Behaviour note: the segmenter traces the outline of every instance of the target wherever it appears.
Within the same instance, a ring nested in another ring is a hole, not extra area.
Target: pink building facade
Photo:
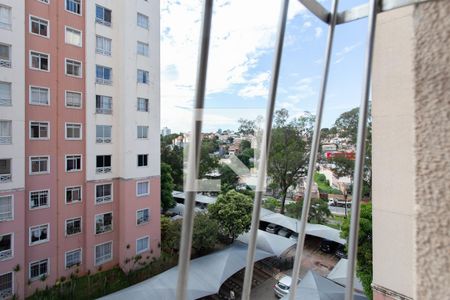
[[[142,0],[124,1],[98,0],[94,1],[76,0],[0,0],[0,264],[0,299],[7,299],[13,295],[23,298],[74,273],[78,275],[93,273],[119,265],[125,270],[132,268],[135,256],[143,263],[159,256],[160,239],[159,120],[159,2]]]

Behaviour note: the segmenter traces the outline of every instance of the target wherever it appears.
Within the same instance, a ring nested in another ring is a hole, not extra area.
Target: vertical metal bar
[[[362,191],[363,176],[365,156],[365,152],[369,103],[370,84],[374,43],[376,24],[377,10],[378,12],[378,0],[371,0],[369,6],[368,31],[367,44],[365,62],[365,69],[362,94],[359,114],[357,140],[357,150],[354,174],[354,182],[352,194],[353,196],[352,202],[351,221],[349,240],[349,249],[348,262],[345,299],[349,300],[353,299],[354,287],[355,265],[358,245],[358,237],[360,213],[360,203]]]
[[[319,150],[320,140],[320,131],[327,86],[333,43],[335,26],[336,26],[338,4],[339,0],[334,0],[332,4],[330,20],[328,27],[328,33],[327,46],[325,54],[325,62],[320,93],[317,106],[316,118],[315,123],[311,148],[306,187],[302,212],[300,219],[300,224],[297,245],[292,274],[292,281],[289,293],[289,299],[291,300],[295,299],[303,249],[304,248],[305,232],[309,211],[311,199],[311,193],[318,150]]]
[[[262,146],[258,169],[258,176],[253,209],[251,227],[248,248],[244,281],[242,295],[242,300],[248,300],[250,297],[254,263],[254,258],[256,246],[256,241],[259,225],[262,195],[264,190],[265,184],[268,154],[270,146],[273,116],[274,112],[277,89],[280,68],[287,17],[289,0],[284,0],[282,3],[281,13],[278,25],[278,32],[276,44],[274,60],[272,70],[272,75],[266,112],[265,128],[263,135]]]
[[[200,156],[201,142],[201,135],[206,81],[210,36],[211,23],[213,8],[213,0],[204,0],[204,6],[203,15],[197,71],[197,76],[195,96],[195,105],[193,115],[191,144],[189,148],[188,159],[188,169],[185,187],[186,196],[185,203],[185,212],[183,216],[179,263],[178,262],[179,269],[176,294],[176,300],[183,300],[187,298],[187,289],[189,265],[190,260],[194,214],[194,208],[196,193],[196,185],[198,174]]]

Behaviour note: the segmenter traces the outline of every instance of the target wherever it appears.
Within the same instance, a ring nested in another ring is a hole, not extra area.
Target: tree
[[[373,274],[372,267],[372,204],[361,204],[361,210],[359,224],[358,249],[357,258],[356,274],[361,281],[366,295],[372,300],[372,290],[371,286]],[[350,218],[346,218],[343,222],[340,235],[348,241],[350,228]]]
[[[171,175],[173,179],[174,185],[174,189],[179,190],[183,190],[183,148],[171,144],[170,136],[178,136],[177,134],[175,135],[170,135],[165,137],[161,137],[161,162],[168,164],[171,168]]]
[[[238,120],[239,125],[240,124],[238,128],[238,132],[242,135],[254,135],[256,128],[256,123],[255,121],[243,119],[242,118]]]
[[[279,200],[275,199],[276,198],[268,197],[264,202],[262,206],[267,209],[275,212],[281,205]]]
[[[283,109],[275,113],[275,126],[272,131],[272,136],[268,168],[268,172],[273,182],[277,184],[280,190],[281,198],[281,213],[284,214],[285,202],[288,189],[297,183],[300,178],[306,174],[308,159],[308,151],[307,146],[312,134],[312,127],[314,118],[310,115],[303,116],[288,123],[289,114],[287,110]]]
[[[170,208],[171,208],[175,207],[176,203],[174,199],[172,194],[174,186],[173,181],[171,174],[171,167],[167,164],[162,162],[161,167],[161,207],[164,211]]]
[[[219,168],[221,184],[221,189],[224,194],[230,190],[235,189],[238,183],[239,179],[239,177],[229,166],[225,165],[221,165]]]
[[[209,213],[200,213],[195,216],[194,223],[192,241],[192,248],[199,254],[203,254],[210,250],[214,248],[218,240],[218,236],[219,226],[216,220],[210,218]]]
[[[220,194],[217,199],[216,203],[209,205],[208,209],[210,216],[218,222],[220,229],[227,237],[231,239],[231,244],[235,239],[236,237],[250,229],[251,223],[251,217],[253,202],[251,198],[241,193],[231,190],[224,194]]]
[[[181,233],[181,229],[182,225],[180,220],[173,221],[169,218],[165,216],[161,216],[161,250],[166,253],[173,254],[179,252]]]
[[[311,223],[322,224],[326,224],[328,217],[332,215],[329,209],[328,210],[328,205],[326,201],[322,199],[311,199],[311,206],[309,210],[308,219],[307,221]],[[292,202],[286,205],[286,215],[290,217],[298,219],[301,215],[303,203],[303,201],[298,201],[296,202]]]
[[[253,167],[253,165],[251,161],[250,161],[253,157],[254,159],[254,149],[250,148],[247,148],[240,153],[242,154],[238,154],[237,157],[240,160],[249,168]]]
[[[219,160],[214,154],[214,153],[219,147],[217,141],[209,140],[204,140],[202,141],[201,152],[201,156],[199,170],[199,178],[202,178],[207,174],[213,171],[219,167],[219,163],[218,165]]]
[[[247,140],[242,140],[240,146],[240,148],[241,152],[247,149],[251,149],[251,142]]]

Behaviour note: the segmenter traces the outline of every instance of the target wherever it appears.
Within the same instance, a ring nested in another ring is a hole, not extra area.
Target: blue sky
[[[208,74],[204,132],[213,131],[219,129],[237,129],[239,118],[255,119],[258,115],[263,115],[267,102],[275,39],[276,26],[281,6],[279,0],[216,0],[214,12]],[[188,131],[191,127],[191,109],[193,101],[202,1],[190,1],[162,0],[161,5],[161,125],[171,128],[173,132]],[[315,114],[323,63],[328,27],[304,9],[297,1],[291,0],[288,17],[277,99],[277,108],[287,108],[292,116],[299,116],[306,111]],[[323,127],[329,127],[341,113],[359,105],[361,90],[367,23],[365,19],[336,27],[331,67],[323,121]],[[367,2],[363,0],[343,0],[339,7],[340,11]],[[323,5],[329,9],[331,1],[322,1]]]

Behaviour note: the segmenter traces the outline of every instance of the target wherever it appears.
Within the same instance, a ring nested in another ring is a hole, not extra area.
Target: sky
[[[227,129],[237,130],[239,118],[254,119],[258,116],[264,116],[267,103],[276,36],[276,29],[281,8],[281,0],[214,0],[209,61],[208,65],[203,132],[208,132]],[[203,1],[161,0],[161,127],[168,127],[174,132],[190,132],[198,55],[199,40]],[[297,1],[290,0],[288,16],[276,102],[276,109],[287,108],[291,117],[298,117],[307,112],[315,114],[322,74],[328,28]],[[367,27],[367,19],[347,23],[336,27],[322,127],[330,127],[341,113],[358,106],[361,98],[362,80]],[[366,3],[366,0],[341,0],[338,11]],[[329,10],[331,5],[329,0],[323,0],[321,4]]]

